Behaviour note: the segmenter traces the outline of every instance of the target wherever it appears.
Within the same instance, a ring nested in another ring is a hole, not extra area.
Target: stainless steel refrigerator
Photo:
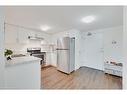
[[[61,38],[60,37],[57,41],[57,70],[61,71],[65,73],[70,74],[73,70],[74,72],[75,66],[75,38],[65,37]]]

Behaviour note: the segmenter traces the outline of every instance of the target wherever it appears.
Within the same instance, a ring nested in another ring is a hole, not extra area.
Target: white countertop
[[[18,65],[25,64],[29,63],[29,64],[34,61],[40,61],[41,59],[36,57],[30,56],[24,56],[22,57],[16,57],[11,59],[13,60],[9,60],[7,61],[6,59],[5,63],[5,67],[8,67]],[[40,63],[39,62],[39,64],[40,64]]]

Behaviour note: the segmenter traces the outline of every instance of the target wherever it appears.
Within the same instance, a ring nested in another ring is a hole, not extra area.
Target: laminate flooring
[[[73,72],[69,75],[66,74],[59,71],[54,67],[50,66],[51,67],[42,68],[41,75],[42,75],[41,78],[42,82],[41,80],[42,89],[82,89],[80,90],[85,89],[83,90],[88,89],[122,89],[122,78],[120,77],[115,76],[107,74],[106,74],[102,71],[100,71],[98,70],[85,67],[81,67],[81,68]]]

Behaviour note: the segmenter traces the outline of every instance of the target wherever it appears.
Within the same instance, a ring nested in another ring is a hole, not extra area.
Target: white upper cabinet
[[[20,27],[6,24],[5,29],[5,43],[9,44],[13,44],[17,43],[22,44],[28,44],[29,42],[28,36],[37,37],[41,37],[42,38],[46,36],[47,35],[42,35],[42,33],[41,32],[37,32],[33,30]]]
[[[42,37],[42,33],[40,32],[35,32],[35,36],[38,37]]]
[[[18,32],[18,42],[22,44],[27,44],[29,40],[28,38],[29,34],[29,30],[22,28],[20,28]]]
[[[19,30],[20,29],[14,26],[10,25],[8,25],[6,23],[5,28],[5,43],[17,43],[18,38],[17,34]]]
[[[31,30],[28,30],[28,36],[29,36],[35,37],[36,33],[35,35],[35,31]]]

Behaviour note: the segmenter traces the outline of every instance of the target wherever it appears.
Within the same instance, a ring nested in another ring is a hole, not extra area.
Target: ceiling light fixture
[[[42,31],[48,31],[51,27],[48,26],[48,25],[44,25],[40,27]]]
[[[95,17],[93,16],[87,16],[83,18],[82,17],[82,22],[86,23],[90,23],[94,21],[95,19]]]

